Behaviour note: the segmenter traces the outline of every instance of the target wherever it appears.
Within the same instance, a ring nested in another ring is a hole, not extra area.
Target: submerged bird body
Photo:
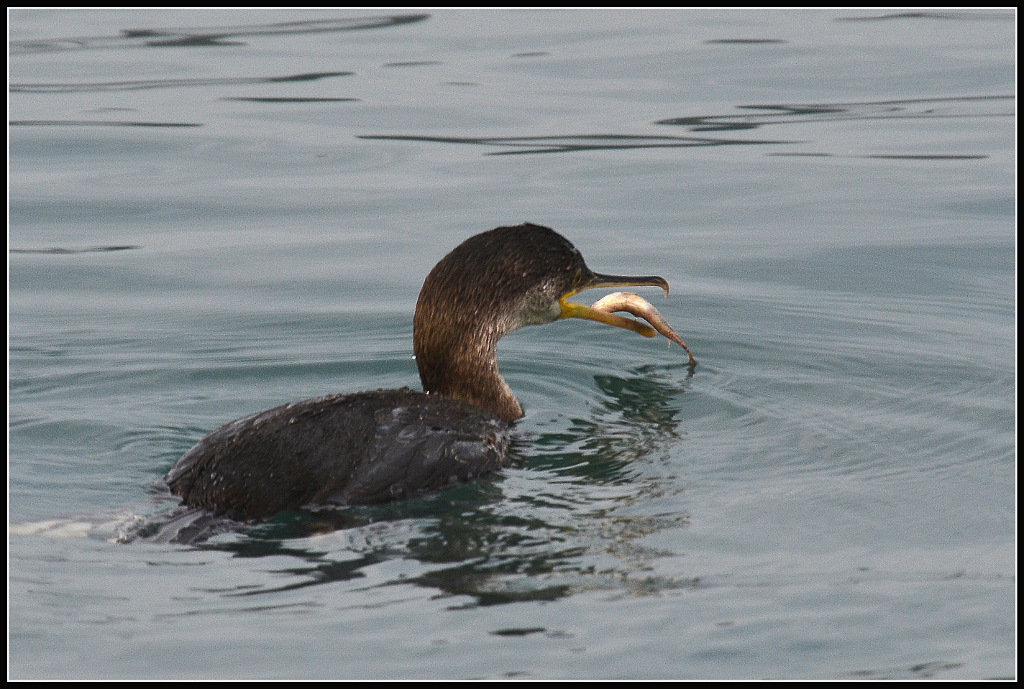
[[[282,406],[234,421],[211,433],[188,452],[167,476],[168,485],[190,505],[222,510],[251,519],[283,510],[329,504],[343,505],[370,504],[405,498],[475,478],[503,467],[509,442],[509,425],[478,407],[445,397],[401,389],[333,395]]]
[[[653,336],[655,331],[635,321],[566,301],[569,296],[590,287],[634,285],[669,287],[660,276],[624,277],[594,274],[570,241],[547,227],[526,224],[499,228],[470,237],[439,262],[424,281],[414,316],[414,349],[424,393],[403,389],[333,395],[285,405],[231,422],[203,438],[168,472],[167,483],[185,504],[221,511],[245,518],[266,517],[281,510],[326,505],[370,504],[405,498],[477,477],[505,466],[511,423],[522,416],[522,409],[497,369],[496,348],[499,338],[520,327],[573,317],[595,320]]]

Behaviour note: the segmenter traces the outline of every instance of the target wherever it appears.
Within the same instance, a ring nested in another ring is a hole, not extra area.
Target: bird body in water
[[[525,325],[546,323],[569,317],[583,318],[633,330],[651,338],[659,331],[685,347],[657,311],[636,295],[611,296],[589,307],[566,300],[574,294],[595,287],[658,286],[668,293],[667,281],[657,276],[636,277],[600,275],[590,270],[577,249],[556,231],[530,223],[512,227],[502,227],[470,237],[440,261],[427,276],[418,299],[414,319],[414,350],[424,392],[402,389],[332,395],[284,405],[228,423],[202,439],[168,472],[167,484],[187,504],[250,519],[268,516],[282,510],[327,505],[369,504],[401,499],[470,480],[504,466],[510,442],[510,425],[524,413],[498,370],[496,348],[499,338]],[[611,311],[627,311],[647,319],[652,325],[615,315]]]

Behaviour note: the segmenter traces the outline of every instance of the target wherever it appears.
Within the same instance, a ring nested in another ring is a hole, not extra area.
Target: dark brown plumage
[[[424,281],[414,316],[414,348],[424,393],[403,389],[335,395],[285,405],[226,424],[200,441],[168,472],[167,483],[185,504],[222,511],[245,518],[258,518],[283,510],[330,504],[345,505],[373,503],[404,498],[475,478],[505,465],[511,423],[522,416],[522,409],[497,369],[496,348],[499,338],[520,327],[574,316],[624,326],[620,319],[565,300],[581,290],[599,286],[648,285],[668,288],[664,279],[655,276],[623,277],[594,274],[570,242],[550,228],[526,224],[499,228],[470,237],[439,262]]]

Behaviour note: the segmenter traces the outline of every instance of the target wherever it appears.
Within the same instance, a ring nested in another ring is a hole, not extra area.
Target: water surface
[[[1015,14],[1003,11],[454,11],[430,12],[22,10],[10,14],[9,447],[9,671],[12,678],[995,678],[1015,675],[1016,242],[1015,227]],[[524,406],[522,461],[491,479],[405,503],[319,515],[289,513],[190,545],[107,542],[127,520],[169,514],[160,479],[193,442],[226,421],[286,402],[329,393],[418,384],[411,348],[412,313],[421,280],[439,258],[471,233],[529,220],[569,236],[598,272],[664,275],[672,295],[648,294],[700,360],[691,375],[680,349],[578,319],[515,332],[500,345],[501,370]]]

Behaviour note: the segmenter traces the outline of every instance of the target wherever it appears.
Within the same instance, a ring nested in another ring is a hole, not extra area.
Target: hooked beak
[[[583,304],[567,301],[572,296],[582,291],[595,288],[610,287],[650,286],[661,287],[666,297],[669,293],[669,285],[664,278],[657,276],[617,276],[593,274],[592,278],[563,295],[559,300],[561,312],[558,318],[582,318],[633,331],[646,337],[655,337],[658,331],[648,324],[592,308]]]

